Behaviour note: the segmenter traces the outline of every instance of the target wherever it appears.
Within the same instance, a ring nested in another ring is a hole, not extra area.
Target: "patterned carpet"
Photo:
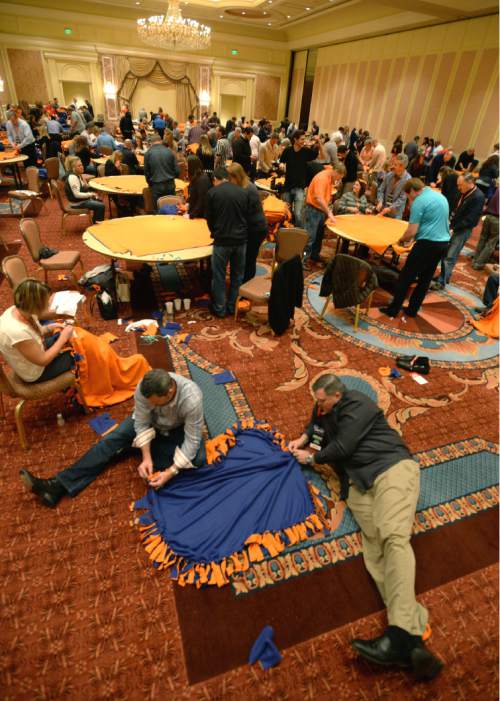
[[[3,698],[10,701],[110,699],[114,701],[148,699],[315,699],[498,699],[497,567],[484,567],[427,591],[420,597],[430,610],[433,629],[432,648],[447,664],[442,676],[430,685],[414,686],[408,673],[396,670],[379,671],[358,660],[348,644],[351,637],[377,635],[384,626],[384,614],[365,615],[346,626],[333,628],[314,638],[286,648],[281,666],[267,673],[244,665],[203,682],[189,686],[173,585],[150,569],[135,533],[129,526],[129,503],[144,493],[132,458],[109,470],[75,500],[66,499],[56,511],[47,511],[25,492],[16,474],[22,466],[46,477],[71,462],[97,439],[86,418],[66,411],[63,398],[27,407],[26,420],[31,449],[20,450],[13,420],[13,402],[7,399],[5,416],[0,418],[4,459],[1,562],[2,587],[0,684]],[[448,445],[453,454],[447,464],[454,477],[475,470],[479,492],[489,488],[476,462],[462,462],[483,454],[485,475],[489,473],[490,444],[497,443],[497,404],[498,374],[492,357],[461,361],[443,360],[433,366],[427,386],[416,385],[406,372],[400,381],[379,377],[378,368],[387,364],[388,352],[372,343],[360,344],[323,321],[307,305],[296,314],[295,324],[283,337],[275,338],[261,320],[213,320],[206,308],[197,306],[177,318],[193,335],[188,347],[196,356],[180,358],[173,352],[176,368],[194,375],[209,368],[231,369],[239,380],[238,393],[230,398],[233,411],[247,411],[280,427],[291,438],[300,434],[311,407],[310,384],[320,373],[331,370],[367,383],[376,393],[392,425],[400,429],[411,450],[432,460],[432,451]],[[80,248],[87,270],[103,260],[82,245],[80,223],[71,221],[63,238],[55,203],[47,202],[38,219],[46,244],[55,248]],[[484,286],[485,274],[473,272],[465,257],[459,263],[453,285],[468,295],[478,294],[474,288]],[[110,330],[120,338],[114,346],[121,355],[135,351],[135,339],[115,323],[92,318],[91,329],[95,334]],[[16,217],[4,217],[2,235],[9,243],[19,239]],[[11,294],[5,279],[0,285],[1,309],[11,303]],[[130,401],[109,411],[118,421],[131,411]],[[64,428],[56,428],[56,413],[65,410],[67,420]],[[439,507],[431,503],[423,493],[422,511]],[[474,438],[477,442],[470,453],[471,443],[460,455],[460,446]],[[321,607],[335,608],[335,597],[321,603]],[[438,573],[444,565],[437,559],[430,566]],[[457,294],[451,305],[464,313]],[[457,494],[452,490],[443,499],[451,503]],[[284,585],[272,587],[281,598]],[[35,270],[23,245],[21,253]],[[288,617],[301,617],[299,606]],[[231,419],[229,415],[221,415],[221,424]],[[433,466],[425,462],[424,471],[432,471]]]

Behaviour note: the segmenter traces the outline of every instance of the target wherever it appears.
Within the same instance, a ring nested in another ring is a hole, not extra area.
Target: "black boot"
[[[47,507],[54,508],[62,497],[67,494],[65,488],[56,478],[42,479],[36,477],[28,471],[23,469],[20,472],[21,479],[25,485],[27,487],[40,498],[41,502]]]

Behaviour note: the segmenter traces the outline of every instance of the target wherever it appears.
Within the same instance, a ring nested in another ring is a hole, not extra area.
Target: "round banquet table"
[[[262,178],[260,179],[256,179],[255,182],[256,187],[264,191],[271,192],[276,192],[277,190],[275,187],[274,190],[271,186],[272,178],[268,178],[266,179]],[[275,185],[284,185],[285,179],[284,177],[277,177],[275,180]]]
[[[407,229],[408,222],[387,217],[357,214],[350,215],[335,215],[335,223],[327,223],[327,228],[339,236],[350,241],[368,246],[369,248],[382,255],[389,246],[396,244]]]
[[[93,189],[108,194],[112,194],[136,196],[142,196],[144,189],[148,187],[145,176],[141,175],[120,175],[118,176],[98,177],[89,181],[89,186]],[[183,191],[189,184],[181,179],[175,179],[175,186],[176,192]]]
[[[132,261],[169,263],[195,261],[210,257],[212,253],[212,239],[205,219],[190,219],[174,215],[146,215],[107,220],[88,228],[83,235],[83,242],[91,249],[101,254],[112,258]]]
[[[23,185],[19,169],[19,164],[27,160],[28,156],[24,154],[16,154],[16,152],[12,150],[7,150],[9,151],[0,152],[0,168],[4,166],[11,165],[13,166],[14,179],[15,185],[17,189],[21,189]]]

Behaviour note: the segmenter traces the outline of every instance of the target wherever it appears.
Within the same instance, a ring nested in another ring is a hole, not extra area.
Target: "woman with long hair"
[[[249,179],[241,165],[237,163],[233,163],[227,167],[229,183],[230,182],[246,190],[248,194],[249,211],[248,224],[248,235],[246,251],[245,269],[243,283],[256,276],[256,263],[259,249],[267,235],[268,227],[267,222],[257,188]]]
[[[206,134],[202,134],[200,138],[200,144],[196,153],[196,155],[202,163],[204,171],[210,174],[214,173],[213,172],[214,166],[214,151]]]
[[[14,291],[14,305],[5,310],[0,317],[0,352],[7,363],[23,381],[32,383],[43,382],[53,378],[71,369],[73,365],[73,359],[70,351],[61,352],[73,334],[73,327],[54,324],[40,325],[39,319],[49,314],[48,306],[51,292],[48,285],[34,278],[27,278],[17,285]]]
[[[197,156],[189,156],[187,160],[187,166],[189,185],[188,192],[189,214],[189,218],[206,218],[206,196],[212,185],[210,178],[207,173],[203,171],[203,166],[200,160]]]

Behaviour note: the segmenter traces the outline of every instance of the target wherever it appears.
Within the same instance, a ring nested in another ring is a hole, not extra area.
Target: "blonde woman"
[[[104,173],[106,177],[113,176],[118,176],[122,174],[122,163],[123,155],[121,151],[115,150],[107,160],[105,165],[105,169]]]
[[[268,227],[267,222],[257,188],[249,179],[242,166],[238,163],[232,163],[227,169],[229,182],[239,186],[247,191],[249,209],[248,222],[248,234],[245,263],[245,269],[243,283],[256,276],[256,264],[259,248],[267,235]]]
[[[196,153],[196,155],[200,160],[203,166],[203,170],[208,173],[212,175],[214,168],[214,157],[215,159],[214,151],[206,134],[202,134],[200,138],[200,144]]]
[[[45,382],[73,368],[73,359],[70,351],[61,352],[73,334],[73,327],[54,324],[40,325],[39,319],[49,313],[48,305],[51,292],[48,285],[33,278],[27,278],[17,285],[14,291],[14,305],[5,310],[0,317],[0,352],[8,364],[23,381],[31,383]]]

